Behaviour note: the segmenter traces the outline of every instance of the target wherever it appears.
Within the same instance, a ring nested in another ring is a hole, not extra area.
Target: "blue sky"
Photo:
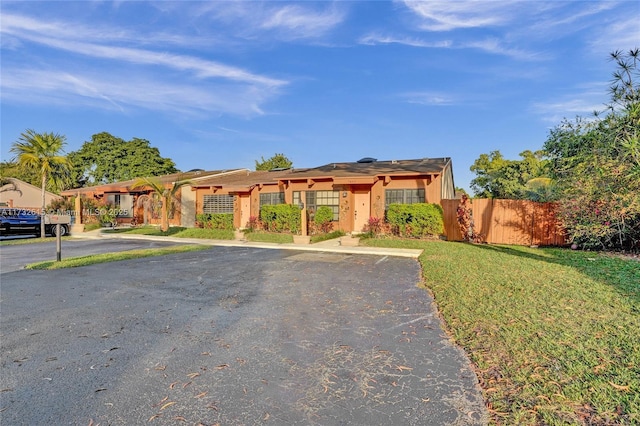
[[[1,1],[1,159],[10,159],[9,149],[25,129],[66,135],[68,152],[77,149],[94,134],[105,131],[127,140],[136,137],[147,139],[182,170],[255,167],[254,160],[284,152],[298,168],[371,157],[381,160],[452,156],[456,186],[467,188],[474,176],[468,169],[480,154],[496,150],[515,160],[524,149],[541,149],[549,131],[565,117],[588,116],[608,100],[607,88],[614,68],[607,54],[640,46],[640,1],[407,2],[399,1],[271,2],[11,1]]]

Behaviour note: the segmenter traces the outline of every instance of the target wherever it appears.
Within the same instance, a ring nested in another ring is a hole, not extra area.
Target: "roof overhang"
[[[361,177],[337,177],[332,180],[336,184],[374,184],[378,179],[378,177],[372,176],[365,176]]]

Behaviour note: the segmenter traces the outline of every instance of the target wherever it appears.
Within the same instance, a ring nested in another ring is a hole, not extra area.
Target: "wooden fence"
[[[556,218],[557,205],[553,203],[541,203],[523,200],[481,199],[473,199],[471,204],[472,216],[476,233],[481,234],[484,242],[498,244],[560,246],[567,244],[567,239]],[[457,220],[457,209],[460,203],[459,199],[448,199],[440,201],[444,211],[445,235],[449,241],[463,241],[459,228]]]

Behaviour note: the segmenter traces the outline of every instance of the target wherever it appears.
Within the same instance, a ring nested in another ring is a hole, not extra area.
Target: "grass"
[[[332,232],[324,234],[315,235],[311,236],[311,240],[310,238],[311,243],[316,243],[324,241],[341,237],[346,235],[346,233],[342,231],[338,230]]]
[[[38,237],[35,238],[24,238],[12,240],[8,240],[0,241],[0,246],[18,245],[38,243],[49,242],[55,242],[57,237],[47,237],[43,239]],[[64,241],[71,239],[71,237],[66,236],[61,238],[61,240]]]
[[[465,349],[475,366],[494,424],[595,424],[640,424],[640,262],[596,253],[549,248],[535,249],[526,247],[481,245],[449,242],[369,239],[362,242],[366,245],[424,249],[420,258],[425,284],[433,294],[450,331],[457,343]]]
[[[165,232],[161,231],[160,228],[152,226],[141,226],[143,227],[123,228],[102,231],[105,233],[117,233],[132,234],[156,236],[169,236],[183,238],[196,238],[207,239],[230,240],[234,239],[234,230],[228,230],[211,229],[197,228],[171,227]]]
[[[172,227],[166,232],[162,232],[158,227],[152,226],[143,226],[141,227],[111,229],[107,229],[102,232],[107,233],[132,234],[156,236],[169,236],[183,238],[196,238],[226,240],[233,240],[235,237],[233,230],[226,230],[195,228]],[[245,237],[247,241],[272,243],[279,244],[293,243],[293,235],[284,233],[275,233],[262,231],[246,232]],[[311,237],[311,242],[315,243],[346,235],[341,231],[334,231],[333,233],[317,235]]]
[[[145,249],[131,250],[122,252],[91,255],[63,259],[59,262],[55,261],[46,261],[34,263],[27,265],[25,269],[46,269],[44,270],[70,268],[84,266],[95,264],[148,257],[187,252],[202,250],[210,248],[209,246],[199,245],[181,245],[154,249]]]
[[[293,243],[293,235],[289,234],[279,233],[274,233],[262,231],[255,231],[253,232],[248,232],[244,235],[247,241],[260,242],[274,243],[278,244]]]

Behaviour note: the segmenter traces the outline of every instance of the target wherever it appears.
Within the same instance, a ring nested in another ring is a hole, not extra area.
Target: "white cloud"
[[[84,32],[70,32],[65,29],[73,26],[54,23],[44,23],[28,18],[10,16],[3,19],[2,32],[24,40],[28,40],[45,46],[91,57],[141,64],[162,66],[184,71],[192,71],[201,78],[222,78],[269,86],[279,86],[287,83],[284,81],[257,75],[239,68],[201,59],[196,57],[166,53],[160,53],[149,50],[93,43],[78,40],[95,39],[95,37],[85,37]],[[118,34],[118,31],[110,31],[109,34]]]
[[[194,116],[207,116],[225,114],[232,114],[242,116],[250,116],[263,114],[260,105],[275,93],[268,90],[255,90],[252,86],[240,84],[204,84],[174,83],[157,77],[145,75],[125,75],[121,73],[112,73],[107,76],[95,73],[73,73],[61,71],[38,69],[23,69],[18,73],[11,69],[3,70],[2,88],[3,98],[18,103],[47,103],[64,106],[88,106],[96,108],[125,112],[131,107],[141,107],[148,110],[160,111],[172,114],[180,114]]]
[[[518,4],[493,1],[448,1],[444,2],[434,1],[414,1],[404,0],[404,5],[421,19],[420,28],[429,31],[449,31],[462,28],[471,28],[495,26],[503,25],[510,21],[512,11]]]
[[[617,50],[627,51],[636,48],[640,48],[640,25],[638,21],[640,14],[630,15],[622,17],[618,17],[614,20],[601,28],[602,32],[594,37],[589,43],[591,48],[599,52],[608,53]]]
[[[139,38],[131,33],[116,27],[91,30],[83,26],[61,21],[43,21],[18,15],[3,15],[2,35],[4,48],[19,52],[29,44],[35,44],[50,49],[55,54],[42,57],[34,68],[33,62],[23,63],[19,54],[3,60],[1,88],[3,100],[22,102],[47,100],[58,105],[83,105],[125,111],[129,105],[153,110],[194,114],[203,113],[249,115],[264,114],[261,105],[276,96],[280,88],[287,85],[288,81],[263,75],[238,67],[190,55],[167,52],[166,34]],[[129,47],[128,44],[138,44],[151,44],[152,48]],[[179,44],[187,41],[182,35],[171,36]],[[111,62],[108,68],[104,68],[95,60]],[[136,39],[135,43],[128,43],[128,39]],[[152,50],[161,47],[163,51]]]
[[[388,44],[398,44],[424,48],[448,48],[452,46],[452,42],[450,40],[446,40],[431,42],[415,37],[402,37],[388,36],[372,33],[360,38],[358,42],[365,45]]]
[[[440,92],[411,92],[400,95],[407,103],[430,106],[443,106],[454,105],[456,102],[456,97],[452,95]]]
[[[224,7],[220,7],[221,2],[208,2],[200,5],[196,12],[199,17],[207,16],[211,19],[227,24],[234,35],[246,38],[259,39],[265,38],[269,41],[273,39],[290,41],[290,40],[319,38],[326,35],[333,29],[344,21],[346,17],[346,7],[342,4],[320,2],[323,8],[313,7],[312,3],[301,2],[284,5],[278,2],[224,2]]]
[[[533,52],[528,52],[524,50],[505,46],[499,39],[493,38],[486,38],[481,40],[465,41],[455,42],[451,40],[429,41],[418,37],[381,35],[376,33],[371,33],[360,38],[358,42],[365,45],[390,44],[398,44],[421,48],[472,49],[481,50],[488,53],[510,57],[521,60],[537,60],[546,59],[545,55]]]
[[[260,26],[265,29],[280,29],[286,32],[291,37],[299,37],[304,38],[317,37],[323,35],[340,23],[344,20],[344,13],[336,8],[332,7],[320,12],[312,11],[297,5],[289,5],[272,11],[265,19]]]
[[[579,94],[571,95],[567,95],[554,100],[550,100],[546,102],[536,102],[532,103],[530,108],[531,112],[541,117],[543,121],[549,122],[557,124],[566,118],[571,119],[579,116],[587,119],[593,117],[594,112],[601,112],[605,110],[604,102],[607,99],[604,86],[600,83],[591,85],[583,86],[585,90]]]

